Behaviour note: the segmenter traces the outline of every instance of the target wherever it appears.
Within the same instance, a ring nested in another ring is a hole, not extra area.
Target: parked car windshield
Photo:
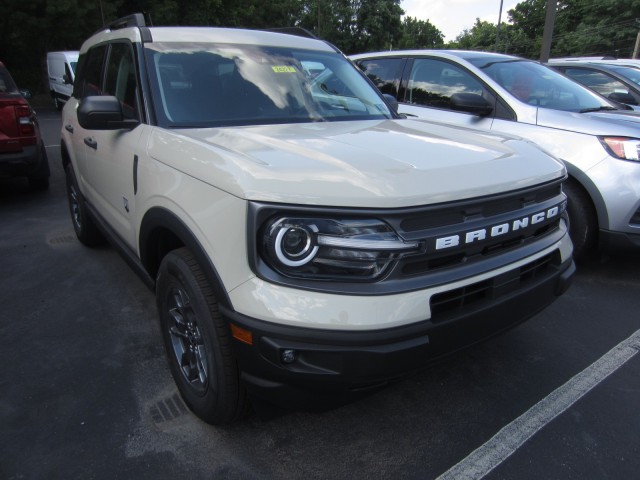
[[[2,66],[0,66],[0,94],[13,94],[20,93],[12,78],[9,74],[8,70]]]
[[[611,70],[615,72],[629,80],[634,83],[640,86],[640,69],[631,67],[610,66]]]
[[[556,110],[579,112],[616,109],[611,103],[571,80],[549,68],[532,61],[516,59],[512,60],[498,60],[488,61],[482,58],[470,58],[468,60],[482,70],[519,100],[528,104]]]
[[[155,99],[157,122],[164,127],[195,127],[371,119],[392,118],[392,114],[378,92],[372,87],[352,64],[337,52],[325,52],[251,45],[160,43],[153,43],[146,47],[146,60]]]

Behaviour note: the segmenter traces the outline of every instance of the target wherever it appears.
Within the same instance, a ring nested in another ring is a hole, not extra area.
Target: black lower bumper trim
[[[234,345],[245,386],[250,394],[286,408],[311,409],[325,408],[360,396],[365,392],[377,389],[416,371],[433,361],[511,328],[541,311],[568,288],[575,270],[573,259],[551,268],[548,274],[529,282],[519,290],[511,292],[492,302],[483,302],[479,307],[438,323],[427,320],[398,328],[362,332],[308,329],[273,324],[243,316],[233,312],[224,312],[229,321],[253,333],[253,346],[237,341]]]

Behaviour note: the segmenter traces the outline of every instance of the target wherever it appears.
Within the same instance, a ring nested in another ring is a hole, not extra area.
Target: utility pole
[[[503,6],[503,0],[500,0],[499,16],[496,31],[496,38],[494,51],[498,51],[499,36],[501,23],[501,19]]]
[[[547,0],[546,5],[546,13],[541,52],[540,57],[540,62],[544,63],[549,60],[551,46],[555,21],[557,2],[557,0]]]
[[[631,58],[636,59],[640,58],[639,57],[640,51],[640,29],[639,31],[636,40],[635,45],[632,56]],[[640,28],[640,18],[635,18],[635,22],[638,27]]]

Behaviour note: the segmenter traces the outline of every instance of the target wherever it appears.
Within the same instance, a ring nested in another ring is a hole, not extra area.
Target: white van
[[[61,51],[59,52],[49,52],[47,55],[47,64],[50,93],[58,110],[60,111],[72,93],[75,74],[79,53],[78,51]]]

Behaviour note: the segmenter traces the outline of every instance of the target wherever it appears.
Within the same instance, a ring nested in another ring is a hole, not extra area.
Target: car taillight
[[[18,122],[19,130],[20,134],[26,136],[35,134],[35,129],[32,118],[31,110],[29,106],[15,106],[16,117]]]

